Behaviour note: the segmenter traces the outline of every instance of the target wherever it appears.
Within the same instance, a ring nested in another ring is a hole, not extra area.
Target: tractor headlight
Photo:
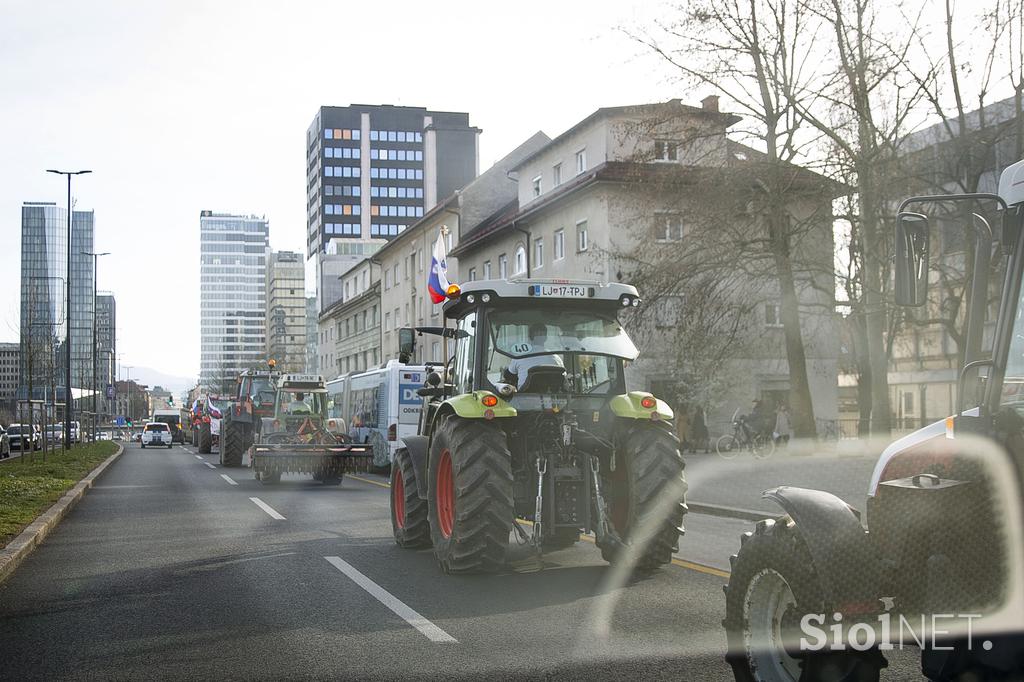
[[[491,299],[490,295],[486,293],[483,293],[481,297],[481,301],[484,303],[488,303]]]

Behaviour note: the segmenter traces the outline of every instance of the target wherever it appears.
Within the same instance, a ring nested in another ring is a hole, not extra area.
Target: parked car
[[[134,442],[141,442],[141,432],[136,432],[132,434],[131,435],[131,441]]]
[[[11,451],[9,438],[6,431],[7,430],[0,426],[0,459],[10,457]]]
[[[11,449],[20,451],[27,450],[40,450],[42,441],[42,433],[39,425],[32,425],[30,431],[28,425],[12,424],[7,428],[7,435],[9,439]],[[22,442],[24,440],[24,447]]]
[[[145,425],[141,437],[141,447],[144,448],[148,445],[155,446],[160,446],[165,445],[170,449],[172,446],[172,432],[170,427],[165,422],[150,422]]]

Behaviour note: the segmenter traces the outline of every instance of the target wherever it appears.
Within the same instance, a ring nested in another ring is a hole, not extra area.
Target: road
[[[512,547],[508,571],[488,576],[444,576],[429,551],[401,550],[392,543],[387,485],[377,476],[347,477],[341,487],[326,487],[302,477],[287,477],[277,486],[261,486],[246,469],[221,469],[215,455],[200,456],[190,447],[143,450],[132,444],[58,528],[0,588],[0,678],[18,679],[463,678],[514,678],[732,680],[723,658],[724,568],[749,522],[692,514],[677,562],[648,577],[619,580],[588,541],[544,557],[543,567],[526,547]],[[913,657],[903,660],[882,679],[903,679],[914,670]]]

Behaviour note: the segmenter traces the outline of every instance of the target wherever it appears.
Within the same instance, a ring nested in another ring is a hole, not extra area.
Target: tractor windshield
[[[615,316],[601,314],[588,310],[559,310],[543,307],[529,307],[520,309],[503,309],[490,312],[488,318],[490,345],[494,351],[511,358],[549,355],[556,356],[566,353],[583,353],[594,355],[611,356],[628,360],[636,359],[638,350]],[[562,364],[554,360],[552,364]]]
[[[280,394],[280,411],[287,415],[323,415],[325,410],[325,402],[326,394],[322,392],[314,392],[299,390],[283,389]]]

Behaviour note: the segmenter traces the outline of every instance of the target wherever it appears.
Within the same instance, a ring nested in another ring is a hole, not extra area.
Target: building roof
[[[552,140],[547,146],[522,159],[512,170],[516,170],[550,147],[560,143],[573,134],[599,120],[615,116],[646,115],[661,113],[674,109],[680,114],[701,116],[720,121],[729,127],[742,119],[734,114],[721,112],[713,109],[682,104],[680,99],[675,98],[662,103],[653,103],[599,108],[588,116],[575,124]]]

